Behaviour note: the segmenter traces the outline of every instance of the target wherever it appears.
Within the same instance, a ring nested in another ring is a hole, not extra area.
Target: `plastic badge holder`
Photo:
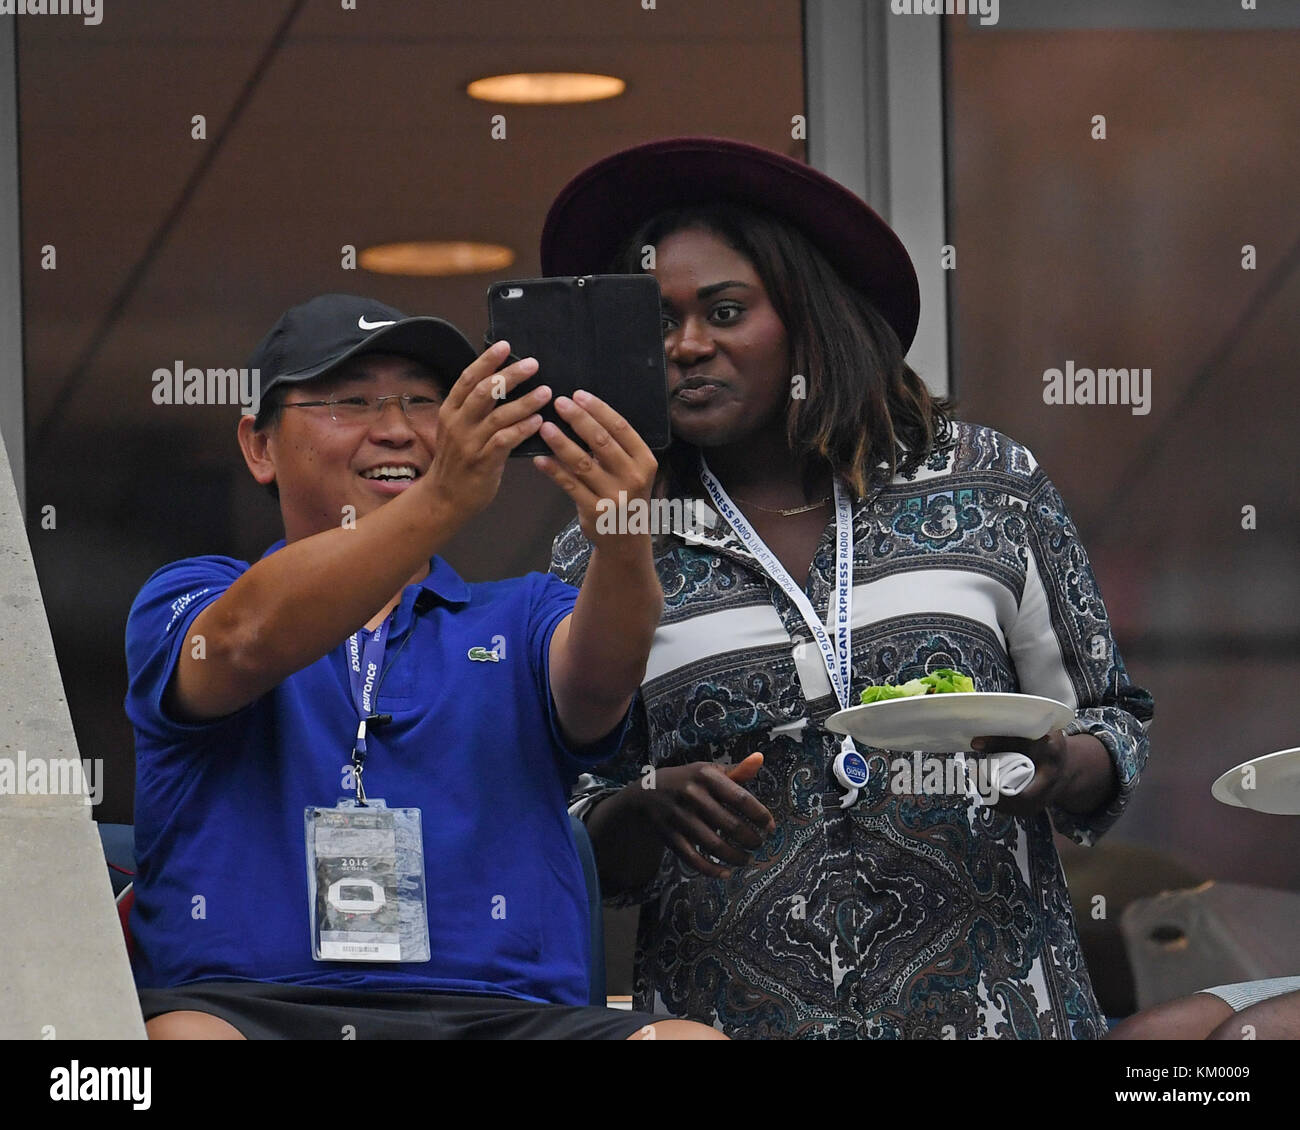
[[[334,808],[309,807],[304,811],[312,956],[317,961],[423,962],[430,958],[420,809],[388,809],[382,799],[370,799],[364,807],[347,797]]]

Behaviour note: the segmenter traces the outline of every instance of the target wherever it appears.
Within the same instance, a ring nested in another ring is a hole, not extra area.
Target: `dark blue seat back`
[[[606,1002],[606,976],[602,902],[594,852],[590,839],[584,824],[578,817],[570,815],[570,820],[586,883],[589,907],[589,940],[590,952],[589,975],[589,1004],[605,1006]]]

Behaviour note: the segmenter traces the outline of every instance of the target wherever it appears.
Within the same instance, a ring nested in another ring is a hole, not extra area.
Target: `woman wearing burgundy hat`
[[[629,741],[618,758],[581,782],[574,806],[589,823],[605,893],[620,904],[642,903],[635,981],[635,1007],[710,1022],[734,1037],[1083,1038],[1106,1030],[1084,965],[1051,829],[1089,845],[1121,814],[1147,758],[1151,697],[1128,681],[1087,559],[1059,495],[1024,447],[991,429],[954,421],[903,360],[919,317],[916,274],[897,236],[860,200],[828,177],[776,153],[721,139],[687,138],[636,146],[581,172],[552,204],[542,241],[543,267],[548,276],[650,270],[660,282],[674,445],[661,459],[660,494],[697,503],[706,521],[659,532],[656,561],[666,600]],[[852,748],[823,724],[868,685],[909,680],[941,666],[971,675],[977,689],[1052,696],[1075,709],[1073,721],[1035,742],[989,736],[981,753],[1021,752],[1033,762],[1033,782],[1019,794],[981,805],[972,785],[947,789],[904,772],[898,756],[862,746],[868,780],[853,791]],[[552,570],[578,584],[591,549],[574,523],[555,540]]]

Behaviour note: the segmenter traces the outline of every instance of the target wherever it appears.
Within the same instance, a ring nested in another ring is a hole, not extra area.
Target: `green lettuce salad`
[[[869,687],[861,692],[861,703],[865,705],[887,700],[935,693],[971,693],[975,691],[973,679],[950,668],[941,668],[929,674],[902,684],[891,684]]]

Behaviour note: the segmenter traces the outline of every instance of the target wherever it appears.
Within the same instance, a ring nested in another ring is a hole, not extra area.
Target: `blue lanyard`
[[[389,719],[373,711],[377,684],[381,676],[387,641],[388,620],[386,620],[372,633],[367,634],[364,645],[359,642],[360,633],[354,633],[348,640],[348,671],[352,694],[359,718],[357,733],[351,759],[355,779],[358,804],[365,806],[366,800],[362,779],[367,752],[366,738],[367,724]]]

